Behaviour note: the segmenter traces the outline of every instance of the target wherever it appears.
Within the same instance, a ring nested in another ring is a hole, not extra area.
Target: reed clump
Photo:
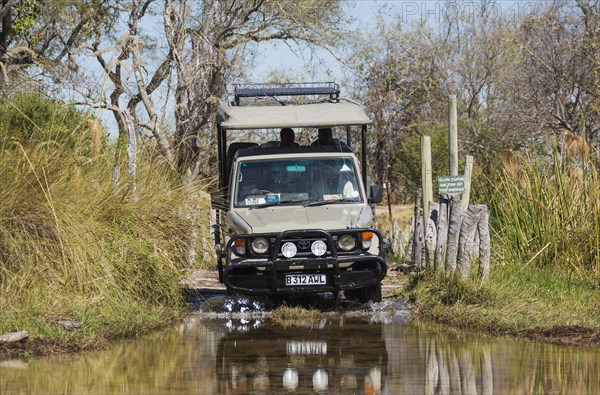
[[[141,149],[137,161],[136,194],[132,196],[129,181],[124,173],[117,182],[113,177],[113,167],[121,161],[117,145],[110,142],[103,131],[100,136],[97,121],[85,113],[62,104],[48,101],[36,95],[26,95],[0,104],[0,192],[0,332],[26,330],[34,338],[65,340],[86,344],[115,336],[131,336],[164,325],[181,314],[183,307],[178,282],[187,266],[189,234],[203,224],[186,214],[189,207],[205,205],[199,184],[180,186],[173,171],[149,145]],[[68,333],[59,323],[65,320],[82,322],[81,330]]]
[[[557,149],[551,158],[531,157],[527,155],[512,153],[510,160],[504,160],[502,169],[489,182],[495,186],[495,190],[489,195],[494,230],[496,234],[495,244],[497,259],[500,263],[515,263],[550,269],[564,274],[600,278],[600,188],[598,166],[589,156],[574,158],[566,155],[561,156]]]

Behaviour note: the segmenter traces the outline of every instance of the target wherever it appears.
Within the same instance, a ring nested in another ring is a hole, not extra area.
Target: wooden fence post
[[[397,219],[393,219],[392,224],[392,231],[391,229],[392,235],[391,236],[392,242],[392,250],[394,254],[399,255],[401,250],[402,252],[404,249],[402,237],[400,227]]]
[[[426,218],[427,221],[425,225],[425,259],[427,268],[436,267],[434,262],[435,256],[436,242],[438,238],[436,225],[439,220],[439,203],[429,203],[429,210],[428,214]]]
[[[478,231],[480,243],[480,259],[479,274],[482,279],[487,279],[488,275],[489,277],[490,266],[491,246],[489,228],[489,208],[485,205],[481,205],[482,209],[481,218],[478,224]]]
[[[449,215],[448,211],[449,207],[449,201],[448,196],[443,196],[440,200],[437,227],[437,240],[435,252],[435,261],[434,259],[435,270],[445,272],[446,252],[448,233],[448,225]]]
[[[470,205],[464,215],[460,231],[458,257],[458,269],[463,277],[468,277],[470,272],[472,262],[475,256],[474,250],[479,248],[478,245],[474,245],[475,236],[477,231],[482,209],[481,206]]]
[[[418,269],[422,269],[422,262],[424,245],[423,218],[422,209],[420,206],[421,204],[422,192],[420,188],[417,192],[415,205],[414,220],[413,247],[413,254],[412,254],[414,266]]]
[[[458,176],[458,158],[457,115],[457,100],[456,95],[450,95],[449,98],[448,112],[449,132],[449,170],[450,176]]]
[[[447,244],[446,267],[446,273],[449,274],[454,271],[457,267],[458,241],[463,218],[462,207],[462,203],[458,198],[451,196],[449,204],[450,208],[449,213],[449,227]]]
[[[431,141],[430,136],[421,136],[421,173],[423,200],[422,206],[423,208],[423,221],[425,230],[427,227],[429,211],[429,204],[433,201],[432,180],[431,148]]]
[[[467,211],[469,204],[470,195],[471,179],[474,159],[473,156],[468,155],[466,158],[464,170],[464,191],[462,195],[462,206],[463,212]]]

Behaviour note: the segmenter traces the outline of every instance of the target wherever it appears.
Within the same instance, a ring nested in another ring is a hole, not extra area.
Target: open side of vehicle
[[[221,103],[217,118],[219,189],[212,197],[212,206],[217,212],[214,230],[220,280],[231,293],[272,295],[331,292],[336,296],[343,290],[348,298],[364,302],[381,300],[381,281],[385,276],[387,268],[385,260],[382,235],[373,227],[373,204],[381,201],[381,187],[374,185],[367,188],[366,131],[371,122],[359,104],[339,98],[339,87],[332,83],[319,84],[287,84],[236,87],[234,103]],[[305,146],[294,144],[239,142],[227,143],[228,133],[238,130],[269,130],[281,128],[315,128],[345,132],[346,142],[331,138]],[[285,103],[280,100],[267,104],[241,105],[242,99],[254,97],[281,97],[295,95],[326,95],[325,99],[296,104]],[[352,132],[359,128],[361,138],[361,164],[352,150]]]

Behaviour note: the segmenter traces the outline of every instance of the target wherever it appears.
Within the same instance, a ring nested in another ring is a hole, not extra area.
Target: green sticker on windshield
[[[305,172],[306,170],[306,166],[298,165],[289,165],[291,166],[287,166],[286,169],[289,172]]]

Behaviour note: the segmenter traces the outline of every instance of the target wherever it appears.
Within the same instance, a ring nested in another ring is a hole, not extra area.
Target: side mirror
[[[371,185],[370,188],[370,200],[369,198],[370,203],[380,203],[382,200],[382,189],[380,185]]]
[[[211,207],[219,210],[226,211],[228,207],[228,204],[224,191],[218,190],[219,191],[215,191],[211,192]]]

